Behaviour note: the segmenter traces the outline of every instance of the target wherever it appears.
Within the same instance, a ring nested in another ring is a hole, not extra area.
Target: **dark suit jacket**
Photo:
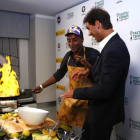
[[[86,119],[88,123],[95,127],[98,127],[103,128],[112,126],[120,122],[124,122],[125,117],[124,108],[124,103],[125,83],[128,72],[130,60],[130,56],[127,48],[125,44],[118,34],[116,34],[110,39],[104,47],[100,55],[97,59],[97,63],[95,67],[91,69],[90,68],[89,77],[91,79],[94,84],[94,86],[90,88],[83,88],[75,89],[73,96],[74,100],[75,99],[89,100],[89,110]]]

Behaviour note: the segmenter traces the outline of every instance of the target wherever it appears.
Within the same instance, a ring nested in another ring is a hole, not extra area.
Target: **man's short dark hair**
[[[91,25],[95,25],[95,21],[97,20],[102,24],[103,28],[104,29],[108,29],[113,28],[112,24],[110,20],[110,16],[109,13],[101,8],[97,7],[92,8],[89,12],[88,12],[83,21],[83,23],[86,23],[87,22]]]

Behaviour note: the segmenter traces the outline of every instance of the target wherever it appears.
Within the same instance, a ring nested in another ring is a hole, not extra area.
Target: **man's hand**
[[[82,57],[80,56],[75,56],[75,57],[77,60],[78,61],[86,67],[89,68],[93,67],[92,66],[92,65]]]
[[[31,91],[35,93],[40,93],[42,90],[40,86],[37,86],[36,88]]]
[[[71,90],[66,93],[62,95],[59,96],[64,99],[67,98],[73,98],[73,94],[74,90]]]
[[[89,69],[85,70],[79,70],[73,74],[71,78],[72,80],[77,82],[78,81],[83,77],[84,77],[88,76],[89,72]]]

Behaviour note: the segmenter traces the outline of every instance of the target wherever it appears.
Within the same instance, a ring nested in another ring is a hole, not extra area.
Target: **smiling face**
[[[100,31],[101,27],[101,24],[97,21],[96,23],[95,21],[95,25],[91,25],[87,22],[86,21],[86,26],[88,30],[88,35],[94,37],[97,42],[98,42],[102,41],[101,34],[101,29]]]
[[[79,36],[74,34],[70,34],[68,35],[67,36],[67,41],[70,48],[73,53],[76,54],[79,52],[83,45],[83,40],[85,39],[83,39]]]

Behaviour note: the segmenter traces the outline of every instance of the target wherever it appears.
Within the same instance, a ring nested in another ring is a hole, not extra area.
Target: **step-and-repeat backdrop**
[[[112,135],[111,140],[140,140],[140,20],[139,16],[140,12],[140,0],[91,0],[84,3],[56,15],[56,25],[55,23],[56,31],[56,69],[58,69],[62,60],[64,56],[70,49],[67,43],[66,39],[65,34],[67,30],[70,26],[75,25],[79,26],[83,30],[84,36],[84,46],[92,47],[98,50],[98,44],[94,38],[88,36],[88,31],[83,23],[83,19],[87,13],[92,7],[96,6],[101,7],[108,11],[111,17],[111,21],[113,25],[113,29],[118,32],[121,37],[125,42],[127,46],[130,53],[131,59],[129,71],[128,76],[126,81],[125,102],[124,100],[125,108],[125,113],[126,115],[125,124],[120,126],[115,126]],[[56,91],[57,109],[58,111],[61,104],[62,100],[59,96],[64,93],[68,90],[69,78],[67,72],[63,79],[56,84]]]

